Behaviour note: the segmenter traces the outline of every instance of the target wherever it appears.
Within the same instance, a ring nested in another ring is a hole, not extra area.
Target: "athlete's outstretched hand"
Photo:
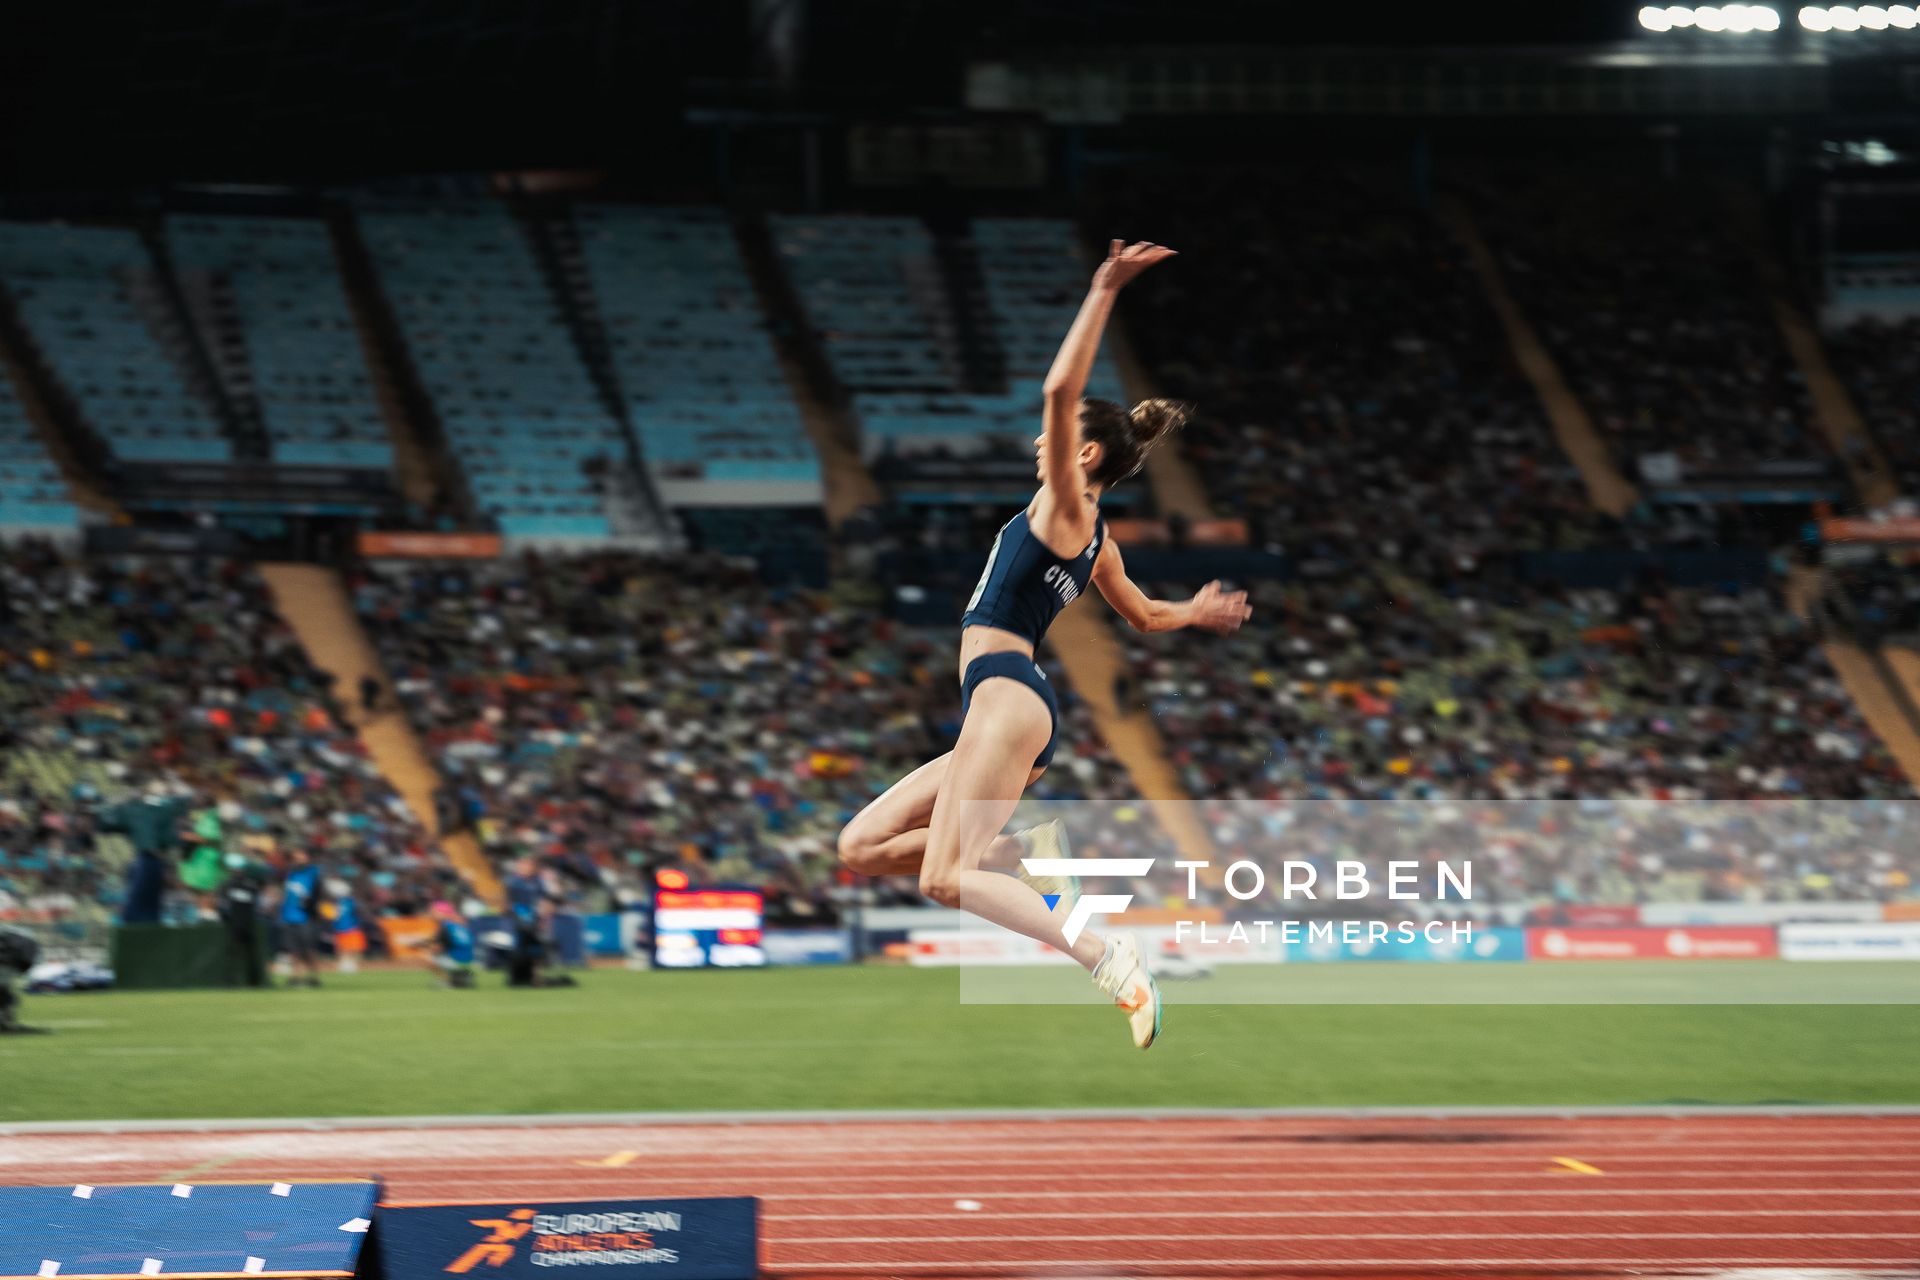
[[[1147,242],[1124,245],[1120,239],[1111,240],[1109,256],[1096,272],[1095,284],[1118,290],[1150,267],[1175,255],[1177,251]]]
[[[1250,617],[1251,609],[1244,591],[1226,592],[1218,580],[1207,584],[1196,593],[1190,603],[1194,614],[1191,625],[1225,635],[1234,632]]]

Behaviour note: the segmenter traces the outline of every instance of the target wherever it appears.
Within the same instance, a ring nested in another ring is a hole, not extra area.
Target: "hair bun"
[[[1133,406],[1128,416],[1136,438],[1143,449],[1151,448],[1172,432],[1184,426],[1191,416],[1191,407],[1175,401],[1157,398],[1140,401]]]

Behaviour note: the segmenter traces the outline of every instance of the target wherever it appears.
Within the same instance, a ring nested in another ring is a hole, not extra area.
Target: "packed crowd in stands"
[[[1406,189],[1367,174],[1209,168],[1130,174],[1103,195],[1094,218],[1101,226],[1128,227],[1182,250],[1176,267],[1144,276],[1122,304],[1129,329],[1160,390],[1197,406],[1182,445],[1222,506],[1249,519],[1257,541],[1306,557],[1420,553],[1469,560],[1500,550],[1743,542],[1744,514],[1735,509],[1645,509],[1617,522],[1593,511],[1582,483],[1550,433],[1533,389],[1511,362],[1510,347],[1458,240],[1432,213],[1415,207]]]
[[[1230,898],[1219,885],[1219,863],[1195,880],[1198,899],[1242,918],[1345,916],[1453,918],[1492,915],[1508,923],[1554,923],[1558,908],[1671,902],[1884,902],[1910,897],[1920,882],[1920,838],[1903,801],[1766,800],[1726,802],[1585,798],[1578,800],[1467,801],[1383,800],[1365,802],[1217,801],[1202,806],[1215,843],[1266,872],[1263,890],[1249,899]],[[1412,901],[1393,901],[1388,869],[1396,861],[1419,897]],[[1367,869],[1363,885],[1341,897],[1340,863],[1359,862]],[[1242,872],[1235,888],[1247,893],[1253,879]],[[1290,890],[1288,877],[1313,895]]]
[[[1631,590],[1563,590],[1454,582],[1445,591],[1409,578],[1395,566],[1377,565],[1363,574],[1256,587],[1254,613],[1268,624],[1209,646],[1184,646],[1161,637],[1138,637],[1130,645],[1137,688],[1160,720],[1188,789],[1195,795],[1320,798],[1542,799],[1589,797],[1701,800],[1795,797],[1850,799],[1909,795],[1902,777],[1818,654],[1813,632],[1790,615],[1776,595],[1760,588],[1739,593],[1647,583]]]
[[[606,552],[508,561],[469,568],[368,568],[353,583],[357,608],[446,781],[449,808],[497,859],[533,854],[573,867],[581,879],[629,891],[659,867],[679,865],[710,879],[765,883],[793,916],[825,910],[838,830],[858,809],[912,769],[950,748],[959,724],[955,633],[901,626],[868,607],[819,592],[767,587],[750,568],[711,557],[692,563]],[[1080,706],[1069,699],[1060,752],[1040,791],[1085,798],[1125,794],[1121,776]]]
[[[1826,335],[1826,346],[1835,369],[1845,383],[1865,423],[1895,474],[1901,493],[1909,502],[1920,501],[1920,318],[1909,318],[1896,323],[1867,317]]]
[[[1246,516],[1258,542],[1285,551],[1289,578],[1254,584],[1254,622],[1234,637],[1125,635],[1122,709],[1151,712],[1180,779],[1228,845],[1248,818],[1211,800],[1307,806],[1290,833],[1323,835],[1321,851],[1413,838],[1315,826],[1349,799],[1439,812],[1500,800],[1502,819],[1445,819],[1494,850],[1485,892],[1495,900],[1646,900],[1670,896],[1882,896],[1911,887],[1914,859],[1889,817],[1911,790],[1774,586],[1681,586],[1652,575],[1612,589],[1551,588],[1520,573],[1513,551],[1778,545],[1777,530],[1738,506],[1644,509],[1619,522],[1594,514],[1447,223],[1369,174],[1184,169],[1106,179],[1090,220],[1176,246],[1183,258],[1128,292],[1125,321],[1159,390],[1199,406],[1181,444],[1222,510]],[[1006,510],[954,507],[909,517],[903,504],[842,531],[842,579],[832,592],[768,586],[749,566],[712,557],[659,561],[616,550],[450,565],[367,565],[349,583],[359,615],[442,776],[441,825],[471,831],[502,867],[531,855],[554,883],[634,901],[657,868],[768,886],[776,920],[802,923],[833,911],[837,831],[865,802],[952,745],[959,718],[955,628],[899,622],[885,552],[967,558],[969,580]],[[41,544],[21,544],[0,565],[0,912],[102,910],[115,902],[126,847],[102,836],[102,804],[130,794],[192,795],[199,843],[276,862],[294,844],[314,850],[373,915],[438,899],[451,875],[358,744],[339,699],[275,615],[263,581],[241,565],[76,562]],[[1600,211],[1549,186],[1500,181],[1472,202],[1511,284],[1630,476],[1647,452],[1708,472],[1823,456],[1750,264],[1701,204],[1673,200],[1648,222],[1645,192]],[[1757,839],[1743,816],[1676,831],[1668,815],[1625,827],[1575,806],[1590,840],[1574,856],[1542,855],[1508,805],[1845,800],[1864,806],[1829,847]],[[1834,339],[1834,360],[1911,493],[1919,473],[1914,328],[1863,323]],[[1053,668],[1062,703],[1059,753],[1037,797],[1119,800],[1098,818],[1086,852],[1157,840],[1085,702]],[[1877,561],[1830,569],[1862,630],[1920,630],[1920,599],[1900,565]],[[882,892],[917,901],[910,877]]]
[[[1606,199],[1592,199],[1596,170],[1555,170],[1535,165],[1475,179],[1474,212],[1500,260],[1508,285],[1629,477],[1647,455],[1676,454],[1684,475],[1741,473],[1779,464],[1819,463],[1828,459],[1804,386],[1777,326],[1753,244],[1740,234],[1739,195],[1698,182],[1606,173]]]
[[[243,564],[152,560],[124,563],[75,560],[44,543],[21,542],[0,553],[0,909],[11,913],[95,918],[119,906],[130,845],[122,840],[95,841],[106,809],[127,797],[184,795],[194,802],[191,846],[209,851],[181,886],[184,901],[218,883],[235,858],[277,867],[294,845],[310,850],[329,876],[344,880],[367,912],[424,900],[443,879],[424,834],[364,752],[326,676],[316,670],[275,612],[263,580]]]
[[[1839,612],[1842,624],[1863,643],[1903,642],[1911,647],[1920,643],[1920,572],[1916,572],[1916,553],[1910,549],[1891,548],[1882,553],[1869,552],[1865,558],[1826,566],[1827,598]]]
[[[1920,883],[1920,831],[1900,822],[1912,789],[1818,653],[1813,631],[1792,617],[1774,592],[1679,589],[1650,583],[1618,591],[1493,590],[1456,583],[1444,593],[1380,565],[1361,575],[1256,587],[1256,612],[1268,625],[1206,647],[1140,636],[1129,643],[1135,696],[1153,712],[1189,794],[1223,799],[1205,806],[1221,847],[1281,849],[1326,871],[1338,857],[1432,859],[1445,844],[1435,815],[1454,813],[1460,858],[1482,852],[1480,902],[1625,902],[1703,898],[1898,898]],[[1264,803],[1290,815],[1284,843],[1249,813]],[[1811,801],[1809,830],[1782,831],[1780,806]],[[1370,845],[1348,827],[1376,831]]]

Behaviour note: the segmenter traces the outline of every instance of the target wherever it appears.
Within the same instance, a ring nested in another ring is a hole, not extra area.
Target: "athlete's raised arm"
[[[1044,385],[1043,427],[1046,446],[1043,482],[1058,495],[1068,495],[1076,506],[1085,476],[1080,463],[1080,405],[1115,298],[1123,286],[1151,266],[1174,255],[1174,250],[1145,242],[1127,246],[1114,239],[1108,257],[1097,270],[1091,288],[1056,357]]]
[[[1135,630],[1149,633],[1195,627],[1226,635],[1238,629],[1251,613],[1245,591],[1226,592],[1218,581],[1210,582],[1187,601],[1167,601],[1150,598],[1128,577],[1119,546],[1109,539],[1092,568],[1092,579],[1104,598]]]

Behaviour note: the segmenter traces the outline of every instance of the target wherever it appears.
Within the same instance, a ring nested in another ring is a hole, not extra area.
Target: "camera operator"
[[[38,945],[32,936],[0,926],[0,1034],[20,1034],[40,1030],[23,1026],[17,1020],[19,997],[15,990],[15,983],[33,967],[38,955]]]
[[[246,987],[263,987],[268,985],[261,938],[260,900],[267,887],[267,879],[261,867],[249,860],[232,870],[221,889],[219,901],[220,919],[225,927],[229,960],[228,974],[240,974]]]

